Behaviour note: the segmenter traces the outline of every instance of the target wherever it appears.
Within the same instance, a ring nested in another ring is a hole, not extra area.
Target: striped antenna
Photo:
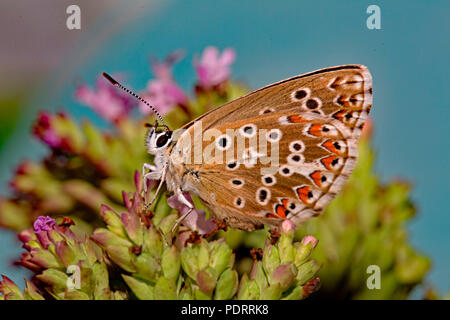
[[[102,75],[112,84],[117,87],[118,87],[136,98],[140,101],[147,105],[156,115],[161,121],[163,125],[166,129],[168,131],[170,131],[168,127],[160,114],[153,106],[138,95],[136,94],[132,91],[122,85],[108,74],[106,72],[102,72]]]

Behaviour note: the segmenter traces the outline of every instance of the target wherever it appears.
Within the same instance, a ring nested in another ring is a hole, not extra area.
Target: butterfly
[[[146,139],[147,151],[154,156],[154,164],[143,164],[144,179],[160,180],[156,195],[164,182],[169,191],[173,191],[190,209],[179,221],[192,211],[193,207],[182,193],[189,192],[195,194],[213,214],[231,227],[251,231],[267,226],[277,227],[287,218],[296,225],[320,215],[333,198],[340,192],[355,166],[358,155],[358,140],[372,105],[372,79],[369,70],[364,65],[343,65],[324,69],[297,76],[272,84],[229,102],[206,113],[183,126],[181,130],[171,131],[165,124],[163,119],[151,105],[118,83],[108,75],[104,74],[113,84],[129,92],[151,107],[158,116],[161,123],[150,126]],[[266,148],[258,149],[258,141],[266,140]],[[221,152],[227,155],[225,161],[210,161],[220,159]],[[209,157],[202,156],[208,148]]]

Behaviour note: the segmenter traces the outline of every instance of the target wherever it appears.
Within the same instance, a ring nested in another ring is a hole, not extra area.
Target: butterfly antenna
[[[118,87],[136,98],[140,101],[148,106],[156,115],[161,121],[167,131],[170,131],[164,120],[160,114],[151,104],[135,93],[122,85],[108,74],[106,72],[102,72],[102,75],[112,84],[117,87]]]

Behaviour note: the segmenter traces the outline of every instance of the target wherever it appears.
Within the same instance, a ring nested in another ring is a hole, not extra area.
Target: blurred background
[[[288,77],[326,67],[345,64],[364,64],[370,68],[374,82],[374,102],[371,114],[374,121],[374,144],[376,152],[376,172],[383,179],[401,177],[413,185],[413,201],[419,212],[408,226],[412,244],[432,259],[432,268],[426,281],[444,293],[450,290],[450,257],[448,247],[450,240],[450,214],[447,203],[450,186],[450,143],[446,137],[450,121],[449,67],[450,45],[448,34],[450,30],[450,6],[448,1],[306,1],[209,1],[141,0],[51,1],[3,0],[0,4],[0,41],[0,194],[6,196],[9,192],[8,183],[21,159],[41,159],[47,151],[30,134],[30,127],[38,110],[59,110],[64,108],[77,119],[89,118],[100,127],[109,126],[90,109],[82,106],[74,100],[74,90],[80,82],[94,83],[95,77],[103,71],[122,73],[128,86],[141,91],[150,77],[149,56],[154,55],[160,58],[177,49],[184,49],[187,57],[174,68],[175,77],[183,89],[189,90],[196,78],[191,60],[207,46],[214,45],[221,49],[233,47],[237,55],[232,76],[254,89]],[[21,251],[15,233],[0,229],[0,271],[19,283],[28,273],[11,265]],[[66,7],[76,3],[81,9],[81,30],[68,30],[66,26]],[[381,8],[381,30],[369,30],[365,24],[369,15],[366,10],[373,3]]]

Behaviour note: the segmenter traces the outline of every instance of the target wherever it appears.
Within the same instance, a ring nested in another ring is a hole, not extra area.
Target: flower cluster
[[[65,219],[60,223],[49,217],[39,217],[34,224],[34,229],[26,229],[18,235],[27,251],[21,255],[20,264],[35,272],[32,282],[26,281],[26,288],[23,294],[7,276],[0,283],[0,291],[5,299],[114,299],[233,299],[303,299],[318,289],[319,280],[314,277],[320,266],[309,257],[318,241],[306,236],[302,242],[293,242],[293,227],[283,228],[280,238],[272,244],[268,240],[260,255],[254,262],[253,273],[240,276],[235,268],[235,255],[224,239],[210,240],[217,228],[205,236],[182,225],[172,232],[178,214],[170,211],[164,203],[151,214],[145,210],[139,174],[135,174],[136,189],[134,193],[123,193],[123,200],[126,210],[120,214],[104,204],[101,209],[101,216],[107,227],[96,229],[89,238],[77,236],[72,230],[73,221]],[[113,291],[108,284],[112,281],[123,281],[122,290]],[[72,276],[67,274],[68,270],[78,272]]]

